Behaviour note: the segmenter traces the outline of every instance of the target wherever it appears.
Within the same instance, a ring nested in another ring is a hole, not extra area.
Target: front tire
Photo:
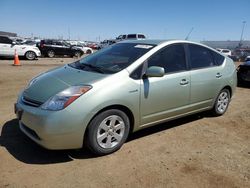
[[[33,60],[37,57],[36,56],[35,52],[31,51],[27,51],[25,54],[25,58],[29,60]]]
[[[55,52],[53,50],[49,50],[47,53],[48,57],[52,58],[55,57]]]
[[[75,57],[80,58],[81,56],[81,52],[80,51],[76,51],[74,54]]]
[[[126,140],[128,136],[130,127],[130,122],[128,116],[123,112],[119,110],[113,109],[99,113],[92,121],[91,121],[88,127],[87,138],[87,145],[91,151],[98,155],[104,155],[112,153],[116,151],[121,148],[121,147]]]
[[[230,93],[228,89],[223,89],[223,91],[222,89],[216,99],[214,106],[212,110],[213,115],[218,116],[219,116],[223,115],[226,111],[229,105],[230,101],[231,98]]]

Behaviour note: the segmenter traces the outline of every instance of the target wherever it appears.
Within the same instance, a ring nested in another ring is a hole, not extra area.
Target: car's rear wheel
[[[91,50],[87,50],[86,52],[87,54],[91,54],[93,52]]]
[[[230,101],[231,98],[230,93],[228,89],[225,89],[221,90],[221,91],[217,97],[213,108],[212,111],[215,116],[219,116],[224,114],[226,111],[229,105]]]
[[[34,60],[36,57],[36,56],[35,52],[31,51],[27,51],[25,54],[26,59],[30,60]]]
[[[55,52],[53,50],[49,50],[47,53],[48,57],[53,58],[55,56]]]
[[[88,127],[87,138],[87,145],[90,149],[93,152],[99,155],[103,155],[112,153],[118,150],[123,144],[126,140],[128,136],[129,132],[130,124],[128,116],[123,112],[119,110],[113,109],[112,109],[100,113],[91,121]]]

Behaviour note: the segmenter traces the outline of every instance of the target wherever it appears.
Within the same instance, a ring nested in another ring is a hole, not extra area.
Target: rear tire
[[[212,110],[213,115],[215,116],[219,116],[223,115],[226,111],[229,105],[230,101],[231,98],[230,93],[228,89],[223,89],[223,91],[222,89],[216,99],[214,106]]]
[[[94,153],[98,155],[106,155],[114,152],[120,149],[123,144],[126,140],[128,136],[130,127],[130,124],[128,116],[123,112],[119,110],[115,109],[111,109],[100,113],[91,121],[88,127],[86,140],[87,142],[87,147]]]
[[[86,52],[87,54],[91,54],[93,52],[91,50],[87,50]]]

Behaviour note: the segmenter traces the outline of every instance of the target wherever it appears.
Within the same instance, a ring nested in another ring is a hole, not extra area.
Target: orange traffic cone
[[[12,65],[16,66],[20,66],[21,65],[19,59],[16,49],[15,49],[14,62],[14,64]]]

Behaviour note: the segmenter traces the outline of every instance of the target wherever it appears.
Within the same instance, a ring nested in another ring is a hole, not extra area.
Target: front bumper
[[[26,134],[32,140],[43,147],[49,149],[57,150],[62,149],[74,149],[81,148],[83,143],[83,139],[86,126],[84,123],[83,115],[79,116],[79,115],[64,109],[60,111],[49,111],[43,110],[38,107],[35,107],[24,104],[20,98],[15,105],[15,112],[19,121],[19,126],[22,132]]]

